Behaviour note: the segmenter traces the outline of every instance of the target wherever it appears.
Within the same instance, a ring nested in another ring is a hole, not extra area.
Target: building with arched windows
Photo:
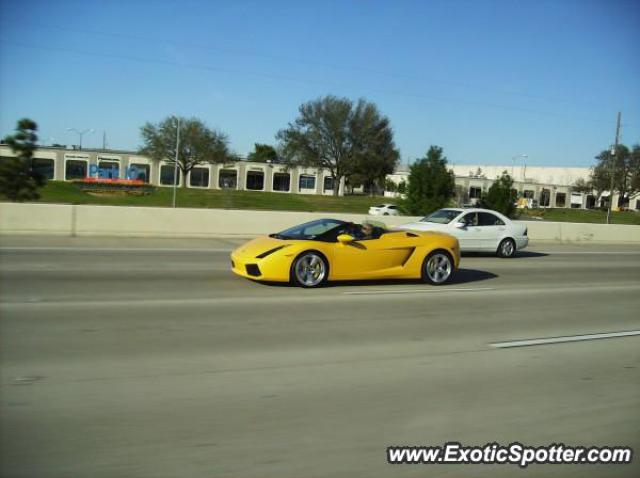
[[[579,167],[499,166],[473,164],[450,166],[454,173],[458,199],[461,204],[473,205],[505,170],[514,178],[514,195],[537,207],[570,208],[592,208],[608,206],[609,193],[584,192],[574,191],[572,187],[578,179],[589,180],[591,168]],[[145,183],[160,187],[173,187],[175,166],[172,161],[156,160],[133,151],[88,149],[79,150],[60,147],[40,147],[35,151],[32,167],[49,180],[68,181],[90,178],[119,179],[138,179]],[[255,191],[306,194],[332,195],[335,181],[328,170],[309,167],[288,167],[284,164],[241,161],[233,161],[225,164],[205,163],[194,167],[185,178],[178,169],[178,185],[182,186],[186,180],[187,188]],[[410,168],[404,167],[387,176],[387,180],[399,185],[408,182]],[[620,206],[640,211],[640,195],[636,195]],[[5,145],[0,145],[0,158],[14,156],[12,149]],[[338,186],[338,195],[344,195],[345,186],[344,178]],[[386,191],[385,196],[398,196],[398,192]],[[614,193],[614,206],[618,204],[618,195]]]
[[[49,180],[62,181],[81,180],[87,178],[120,179],[138,179],[153,186],[169,187],[174,185],[175,166],[173,162],[153,159],[135,152],[119,150],[71,149],[60,147],[39,147],[34,154],[32,167]],[[323,169],[307,167],[288,167],[283,164],[242,161],[233,161],[225,164],[205,163],[196,166],[184,178],[179,169],[177,181],[180,187],[186,182],[187,188],[210,189],[224,189],[288,193],[332,195],[335,182],[329,171]],[[12,149],[5,145],[0,145],[0,158],[14,156]],[[339,186],[339,195],[343,194],[344,180]]]
[[[481,165],[475,164],[467,165],[450,165],[454,173],[457,192],[461,204],[474,205],[499,177],[506,171],[513,179],[514,196],[526,200],[529,204],[537,207],[566,208],[581,208],[588,209],[607,206],[610,192],[606,191],[599,195],[595,191],[587,192],[574,191],[573,186],[577,180],[582,179],[588,182],[592,169],[584,167],[556,167]],[[404,166],[386,178],[397,185],[408,183],[409,173],[409,168]],[[629,198],[628,204],[620,204],[621,207],[640,210],[640,195]],[[614,210],[618,202],[618,194],[614,194]],[[397,196],[398,192],[385,194],[391,196]]]

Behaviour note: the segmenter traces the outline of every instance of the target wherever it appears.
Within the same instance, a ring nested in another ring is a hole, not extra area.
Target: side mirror
[[[338,242],[342,244],[346,244],[351,242],[354,241],[354,237],[348,234],[341,234],[337,236],[337,238]]]
[[[458,222],[454,224],[454,227],[461,229],[462,229],[466,228],[467,224],[464,222]]]

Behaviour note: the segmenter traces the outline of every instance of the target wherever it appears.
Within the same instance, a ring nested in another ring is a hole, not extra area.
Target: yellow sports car
[[[421,279],[429,283],[437,285],[447,282],[460,262],[460,250],[458,240],[452,236],[437,232],[392,231],[368,224],[361,225],[334,219],[321,219],[298,225],[278,233],[252,240],[233,251],[231,255],[232,271],[240,276],[261,281],[289,282],[304,287],[317,287],[328,281],[383,279]]]

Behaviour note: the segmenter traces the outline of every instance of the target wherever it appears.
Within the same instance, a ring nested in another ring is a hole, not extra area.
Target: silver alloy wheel
[[[307,287],[313,287],[319,285],[324,280],[326,272],[326,267],[323,258],[314,253],[307,253],[297,259],[294,268],[295,277],[298,283]]]
[[[450,258],[445,253],[435,253],[429,257],[426,264],[425,271],[430,281],[436,284],[442,284],[448,279],[452,271],[452,266]]]
[[[503,240],[500,246],[500,254],[504,257],[510,257],[514,254],[515,250],[515,246],[512,240],[506,239],[504,240]]]

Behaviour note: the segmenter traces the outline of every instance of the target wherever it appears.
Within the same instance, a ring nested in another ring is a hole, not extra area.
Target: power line
[[[346,70],[359,71],[370,74],[427,82],[494,92],[500,94],[516,96],[553,103],[568,103],[564,98],[554,98],[520,92],[489,88],[466,82],[454,81],[413,75],[395,71],[394,72],[384,71],[352,65],[340,65],[303,59],[252,51],[217,47],[190,42],[170,41],[125,33],[63,27],[26,21],[21,19],[15,20],[2,19],[1,21],[7,23],[13,23],[17,21],[21,26],[30,25],[37,28],[71,32],[86,35],[96,35],[140,41],[155,44],[161,43],[172,46],[209,51],[214,51],[231,54],[250,56],[305,65],[311,65],[340,70]],[[598,106],[608,106],[608,104],[580,101],[583,105]]]
[[[266,78],[279,81],[290,81],[305,84],[315,84],[340,88],[354,88],[349,85],[333,82],[302,79],[289,76],[252,71],[246,71],[211,66],[198,63],[187,63],[129,55],[116,54],[60,47],[37,45],[11,41],[7,41],[2,44],[26,48],[70,53],[95,57],[103,57],[143,63],[156,64],[174,67],[195,69]],[[372,91],[383,94],[406,97],[445,104],[453,103],[507,110],[517,111],[545,116],[552,116],[560,118],[574,119],[573,116],[555,112],[537,110],[529,108],[507,105],[478,101],[472,101],[455,98],[443,98],[399,91],[375,88],[366,88]],[[612,125],[611,121],[582,118],[583,122]]]

